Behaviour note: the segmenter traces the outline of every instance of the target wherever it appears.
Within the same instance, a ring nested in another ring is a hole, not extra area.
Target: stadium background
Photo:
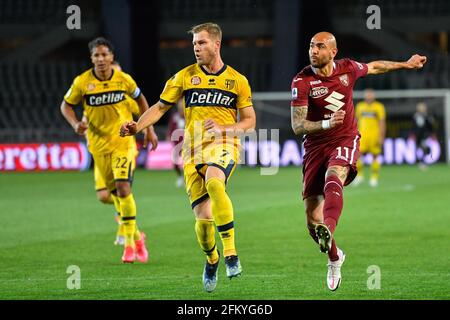
[[[125,71],[133,76],[151,104],[157,100],[166,80],[181,68],[194,62],[190,37],[186,31],[193,25],[208,21],[220,23],[224,33],[222,55],[224,61],[247,76],[254,92],[258,129],[280,129],[280,149],[259,146],[258,161],[249,165],[272,165],[271,160],[261,163],[271,152],[281,163],[283,148],[292,141],[297,144],[297,150],[282,164],[299,165],[300,144],[290,130],[289,90],[292,77],[304,66],[309,64],[307,52],[311,36],[319,30],[329,30],[336,35],[339,50],[338,57],[348,57],[364,62],[375,60],[406,60],[414,53],[426,55],[429,61],[424,69],[416,72],[401,71],[359,80],[355,89],[360,90],[370,87],[376,90],[407,90],[440,89],[443,93],[433,97],[396,97],[380,99],[387,107],[387,138],[402,139],[398,144],[406,149],[394,163],[415,165],[415,146],[409,147],[405,144],[412,127],[411,117],[418,101],[425,101],[437,120],[437,142],[441,151],[435,162],[448,162],[448,150],[445,97],[449,100],[450,66],[448,35],[450,27],[450,4],[443,0],[360,1],[356,0],[335,1],[255,0],[169,0],[159,1],[113,0],[72,1],[64,0],[0,0],[0,189],[3,196],[0,205],[11,214],[21,209],[9,202],[7,196],[18,196],[30,188],[29,181],[43,181],[44,186],[65,179],[79,183],[91,193],[87,199],[95,205],[91,172],[67,176],[63,173],[47,176],[42,173],[25,176],[8,172],[21,169],[29,171],[88,169],[90,165],[83,138],[75,134],[60,113],[59,106],[74,77],[90,67],[87,42],[100,35],[111,40],[116,50],[116,57]],[[395,167],[381,172],[381,182],[386,174],[386,194],[400,179],[414,175],[418,182],[424,178],[411,166],[399,177]],[[374,4],[381,8],[381,30],[367,29],[367,7]],[[66,9],[74,4],[81,8],[81,29],[69,30],[66,24],[71,14]],[[53,293],[41,296],[36,292],[22,295],[12,289],[4,292],[3,298],[19,297],[51,297]],[[5,232],[1,236],[5,252],[18,238],[18,234]],[[164,179],[172,179],[173,174],[150,176],[152,184],[160,183],[171,192]],[[168,115],[156,127],[159,138],[164,140]],[[428,175],[433,179],[443,178],[448,170],[446,165],[435,165],[441,172]],[[30,208],[19,229],[22,233],[31,228],[27,222],[34,213]],[[299,184],[296,180],[290,183],[293,197],[297,197]],[[147,173],[142,173],[136,188],[149,188],[144,182]],[[148,160],[146,150],[139,157],[139,164],[144,167]],[[449,187],[442,182],[435,190],[444,191]],[[90,210],[109,211],[98,204]],[[37,241],[32,232],[42,231],[30,229],[30,241]],[[170,294],[159,296],[155,294],[153,298],[171,298]],[[198,298],[176,294],[171,297]],[[290,175],[285,172],[280,179],[288,179]],[[301,169],[290,169],[299,176]],[[448,222],[448,215],[441,214],[441,218]],[[50,228],[51,220],[42,224]],[[72,192],[60,197],[71,198]],[[184,200],[182,193],[175,201]],[[189,209],[183,202],[179,208]],[[45,192],[36,201],[46,197]],[[280,297],[291,298],[296,296],[285,295]],[[20,287],[27,292],[26,284]],[[3,241],[8,236],[12,242]],[[148,226],[153,223],[149,217]]]
[[[412,73],[405,71],[369,77],[358,82],[356,91],[369,87],[379,90],[411,90],[450,87],[450,70],[448,52],[448,21],[450,10],[446,1],[347,1],[333,2],[321,0],[313,2],[303,1],[238,0],[218,1],[131,1],[125,0],[101,1],[1,0],[0,5],[0,75],[0,143],[54,143],[83,141],[64,120],[58,108],[62,98],[74,77],[90,66],[87,42],[100,34],[108,38],[115,44],[116,58],[122,65],[123,69],[134,77],[151,104],[157,100],[166,80],[181,68],[194,62],[190,37],[186,31],[194,24],[209,20],[217,21],[224,29],[223,59],[248,77],[256,98],[260,92],[288,92],[293,75],[308,63],[307,51],[309,39],[318,30],[332,30],[338,39],[339,56],[367,62],[375,59],[405,60],[415,51],[430,57],[424,70]],[[411,131],[411,116],[420,100],[426,101],[430,110],[437,118],[436,130],[442,152],[433,161],[445,161],[448,148],[444,123],[445,102],[443,97],[381,99],[387,107],[387,137],[406,139]],[[285,140],[294,138],[288,125],[290,110],[287,100],[255,100],[259,129],[279,128],[281,149]],[[17,161],[22,155],[2,147],[0,162],[1,170],[13,170],[23,165]],[[366,25],[370,15],[366,11],[369,4],[379,4],[381,11],[381,29],[369,30]],[[73,4],[78,5],[81,11],[81,28],[69,30],[66,24],[73,12],[66,9]],[[42,158],[34,146],[35,154],[22,156],[23,159],[35,159],[34,163],[25,163],[26,168],[46,168],[37,159]],[[164,139],[168,114],[157,127],[158,135]],[[149,166],[170,166],[167,160]],[[80,169],[90,163],[78,159]],[[140,165],[145,165],[146,154],[139,158]],[[15,157],[17,165],[10,163]],[[168,159],[167,151],[162,157]],[[397,163],[408,163],[404,160]]]

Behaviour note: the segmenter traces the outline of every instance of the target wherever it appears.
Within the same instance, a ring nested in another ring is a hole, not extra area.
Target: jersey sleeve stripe
[[[169,102],[165,100],[160,98],[160,99],[159,101],[166,105],[170,105],[172,106],[176,104],[176,102]]]
[[[76,107],[76,104],[73,104],[67,101],[65,97],[64,100],[68,105],[72,107]]]

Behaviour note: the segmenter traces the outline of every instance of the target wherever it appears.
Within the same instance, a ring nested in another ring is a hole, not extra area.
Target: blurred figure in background
[[[132,138],[121,139],[117,134],[122,122],[132,120],[133,116],[127,100],[132,99],[136,100],[141,114],[145,113],[148,108],[148,102],[131,76],[113,68],[114,54],[113,44],[105,38],[100,37],[91,41],[88,45],[93,66],[75,78],[72,85],[65,95],[60,107],[61,113],[77,134],[82,135],[87,134],[88,148],[114,202],[117,212],[120,212],[122,222],[124,226],[125,245],[122,262],[131,264],[135,261],[148,262],[148,253],[145,243],[146,235],[139,231],[136,222],[137,209],[131,186],[136,155],[136,141]],[[151,125],[144,132],[144,146],[151,142],[152,150],[156,149],[158,142],[157,137]],[[79,120],[72,107],[82,104],[88,123]]]
[[[361,134],[360,147],[360,151],[361,155],[370,154],[374,157],[370,168],[370,178],[369,182],[370,186],[375,187],[378,185],[380,167],[381,167],[378,157],[381,153],[386,131],[385,108],[383,104],[375,99],[375,92],[371,89],[367,89],[365,92],[365,99],[356,105],[356,117],[358,121],[358,128]],[[357,162],[357,168],[358,174],[353,183],[354,187],[360,184],[364,181],[364,167],[363,159],[359,158]]]
[[[95,188],[97,199],[101,202],[105,204],[109,204],[114,205],[114,201],[109,190],[108,189],[104,180],[101,175],[98,167],[94,161],[94,176]],[[124,226],[121,219],[120,212],[116,212],[115,219],[118,225],[118,228],[116,234],[116,238],[114,242],[115,245],[125,245],[125,239]],[[139,118],[140,112],[139,107],[137,103],[134,99],[127,99],[128,106],[134,118]],[[111,64],[112,68],[117,71],[123,71],[119,62],[115,60]],[[89,123],[89,119],[87,118],[86,111],[84,111],[83,114],[82,122]],[[136,143],[131,147],[135,147],[135,152],[137,158],[139,151]],[[134,163],[133,172],[135,169],[136,162]],[[85,134],[87,140],[87,130]]]
[[[427,139],[431,137],[435,137],[434,128],[435,121],[433,116],[428,113],[427,109],[427,105],[423,102],[419,102],[416,106],[416,111],[413,116],[413,126],[412,137],[415,141],[418,149],[422,150],[422,154],[421,158],[418,158],[419,164],[419,168],[422,170],[427,170],[427,165],[424,159],[426,155],[431,151],[427,144]]]
[[[176,147],[181,145],[183,140],[183,136],[185,125],[184,110],[183,101],[181,98],[177,103],[177,108],[173,110],[170,116],[168,124],[168,129],[166,139],[172,142],[174,146],[172,157],[174,167],[177,177],[175,184],[177,188],[184,186],[184,181],[183,172],[180,153],[181,149]],[[172,135],[175,133],[175,134],[172,141]]]

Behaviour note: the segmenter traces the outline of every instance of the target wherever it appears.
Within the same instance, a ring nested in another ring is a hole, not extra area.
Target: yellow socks
[[[381,167],[381,165],[377,158],[377,156],[375,156],[373,161],[371,165],[371,179],[378,180],[379,176],[379,172]]]
[[[361,159],[358,159],[356,164],[358,175],[359,176],[362,178],[364,177],[364,171],[363,173],[364,168],[363,167],[363,163]]]
[[[211,178],[206,182],[206,186],[211,202],[212,214],[223,244],[224,255],[225,257],[233,255],[237,255],[235,247],[233,207],[231,201],[226,192],[224,183],[221,179],[215,178]]]
[[[134,240],[137,241],[141,239],[141,234],[138,228],[137,222],[135,226]]]
[[[111,197],[113,201],[113,202],[116,212],[120,213],[121,212],[120,203],[119,199],[117,195],[111,193]]]
[[[120,214],[120,225],[117,232],[117,236],[125,236],[125,226],[123,222],[123,214]],[[112,199],[117,212],[121,213],[121,203],[119,199],[120,198],[113,194],[111,194]],[[134,222],[135,224],[135,231],[133,236],[134,240],[140,240],[141,238],[140,232],[138,229],[136,222]],[[136,207],[133,196],[132,198],[132,202],[131,207],[129,206],[131,205],[125,205],[126,207],[125,208],[131,208],[131,213],[132,212],[134,212],[134,216],[136,216]],[[127,198],[126,196],[125,198],[121,198],[123,199]],[[134,205],[134,210],[133,208]]]
[[[136,227],[136,206],[134,198],[131,192],[128,196],[124,197],[118,197],[120,204],[120,210],[123,224],[124,228],[125,240],[125,246],[130,246],[134,248],[135,246],[134,239],[137,228]]]
[[[196,232],[198,242],[201,248],[205,253],[207,257],[208,263],[212,264],[216,263],[219,258],[218,252],[215,241],[215,231],[214,220],[210,219],[197,219],[195,225],[195,234]]]

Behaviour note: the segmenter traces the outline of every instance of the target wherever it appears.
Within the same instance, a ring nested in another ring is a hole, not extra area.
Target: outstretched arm
[[[403,69],[421,69],[427,60],[426,56],[422,56],[415,54],[407,61],[404,62],[388,61],[379,60],[381,61],[373,61],[367,64],[368,68],[368,74],[380,74],[392,71]]]
[[[308,109],[307,105],[302,107],[291,107],[291,125],[293,130],[296,135],[302,135],[326,130],[343,124],[344,119],[345,115],[345,111],[339,110],[332,114],[331,118],[328,120],[316,121],[312,121],[306,120],[307,116]]]
[[[163,103],[159,101],[150,108],[142,114],[137,122],[132,121],[124,123],[121,127],[120,131],[120,135],[123,136],[135,135],[142,130],[154,124],[169,110],[171,106]]]

